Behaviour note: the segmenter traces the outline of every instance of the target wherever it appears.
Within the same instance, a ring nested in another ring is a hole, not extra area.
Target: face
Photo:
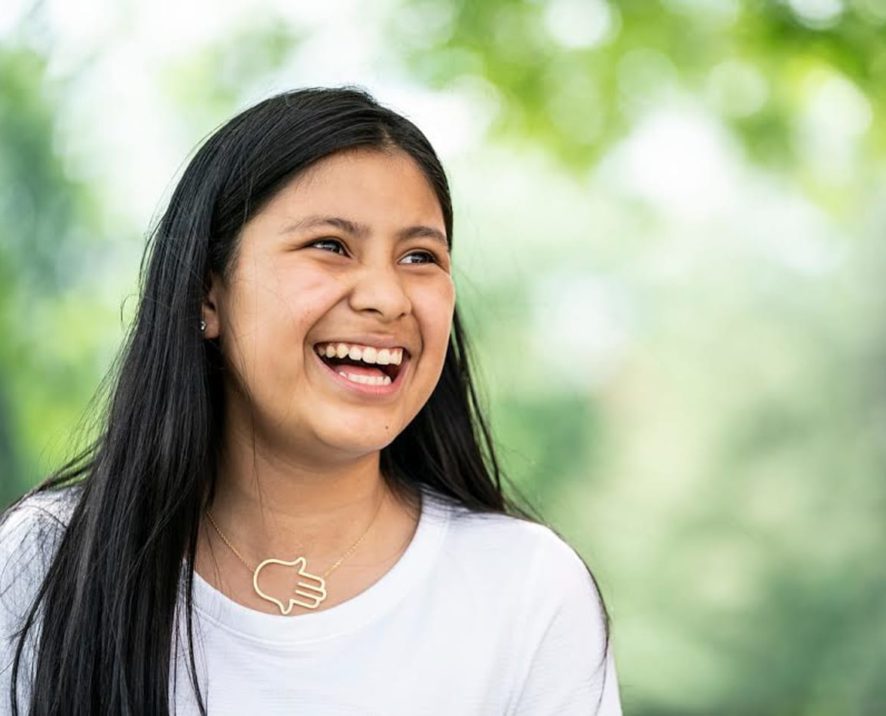
[[[203,310],[207,338],[218,337],[228,367],[226,418],[228,429],[252,435],[267,448],[289,451],[307,460],[339,460],[368,455],[390,443],[411,421],[430,396],[440,376],[448,343],[455,299],[442,210],[433,189],[412,158],[400,151],[353,150],[327,157],[286,185],[242,230],[235,266],[227,282],[214,276]]]

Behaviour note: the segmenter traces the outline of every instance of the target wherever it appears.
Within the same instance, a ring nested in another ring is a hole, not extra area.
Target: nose
[[[364,266],[356,277],[350,296],[350,304],[353,310],[362,313],[367,312],[375,314],[377,318],[386,322],[393,321],[411,312],[412,306],[401,277],[394,266]]]

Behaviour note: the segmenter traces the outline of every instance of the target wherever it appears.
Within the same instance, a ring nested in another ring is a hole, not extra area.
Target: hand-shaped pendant
[[[301,557],[291,562],[272,558],[264,560],[255,569],[253,579],[254,590],[263,599],[277,605],[283,615],[289,615],[294,605],[310,609],[316,609],[327,597],[325,581],[322,577],[306,572],[306,558]],[[295,591],[296,597],[290,597],[286,605],[281,601],[263,592],[259,585],[259,579],[262,569],[269,564],[274,564],[297,568],[298,579]]]

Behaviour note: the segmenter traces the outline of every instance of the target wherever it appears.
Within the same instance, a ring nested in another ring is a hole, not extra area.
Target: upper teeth
[[[374,347],[357,344],[335,343],[319,344],[315,347],[319,355],[331,358],[335,357],[342,358],[348,357],[352,360],[364,362],[370,364],[386,365],[391,364],[400,365],[403,357],[403,348],[384,348],[378,349]]]

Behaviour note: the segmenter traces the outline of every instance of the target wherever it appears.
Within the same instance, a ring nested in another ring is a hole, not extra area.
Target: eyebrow
[[[332,216],[308,216],[288,225],[280,231],[280,234],[297,233],[320,227],[330,226],[359,238],[366,238],[370,233],[370,229],[367,225],[358,223],[344,218]],[[397,231],[397,239],[402,240],[419,237],[429,238],[443,244],[447,251],[449,250],[449,243],[444,233],[437,229],[426,225],[414,225]]]

